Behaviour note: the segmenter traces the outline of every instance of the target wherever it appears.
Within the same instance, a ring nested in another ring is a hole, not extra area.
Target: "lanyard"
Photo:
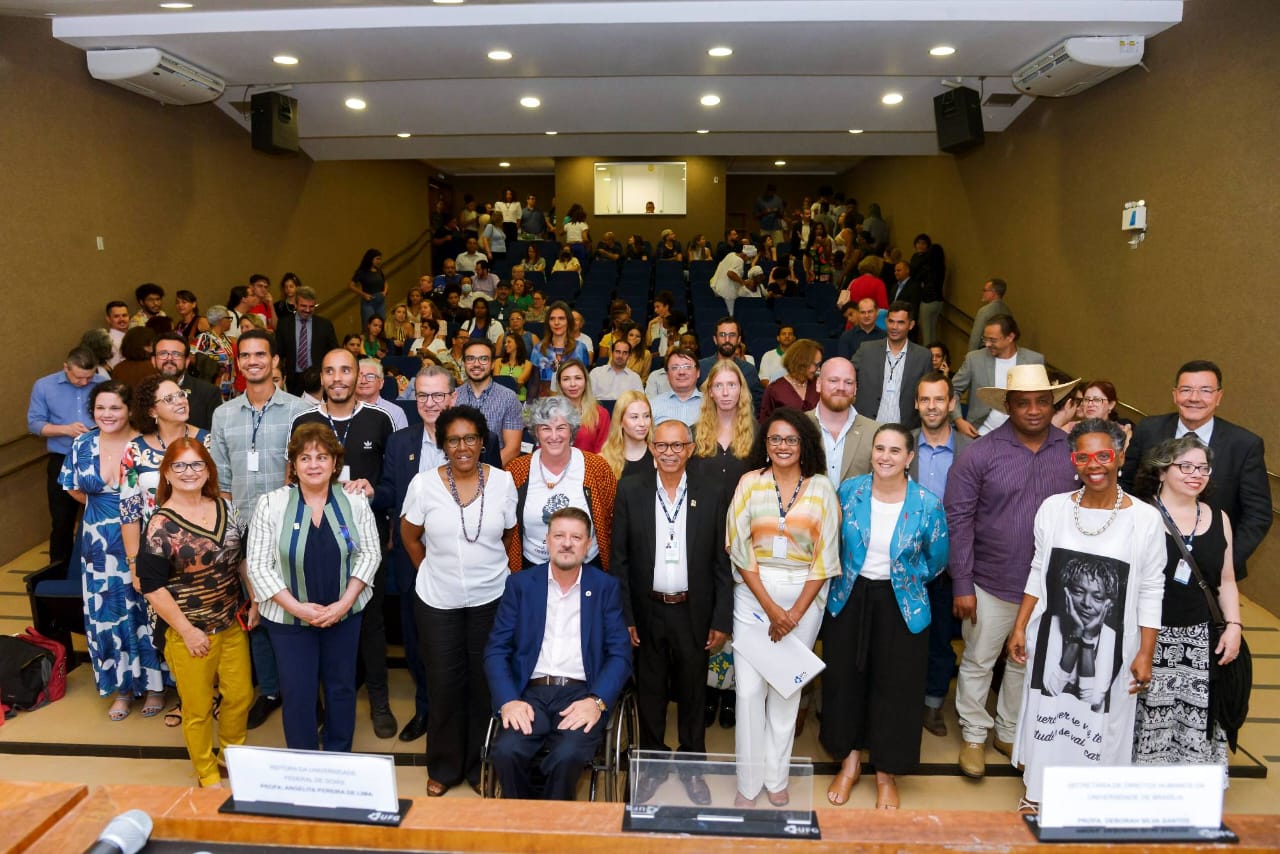
[[[886,346],[886,362],[888,366],[888,382],[892,383],[896,369],[900,366],[906,354],[906,350],[899,354],[896,361]]]
[[[660,482],[657,488],[657,496],[660,507],[669,524],[669,541],[675,541],[675,526],[678,520],[687,492],[687,480],[682,484],[674,505],[674,513],[668,512],[666,501],[663,493],[664,491]]]
[[[1184,535],[1173,520],[1163,502],[1157,498],[1156,503],[1162,514],[1169,523],[1178,533],[1184,542],[1188,551],[1192,551],[1195,535],[1201,520],[1201,512],[1202,504],[1197,499],[1196,506],[1196,517],[1190,534]]]
[[[326,407],[321,408],[321,413],[326,419],[331,428],[341,444],[345,447],[351,424],[354,419],[355,411],[353,411],[352,416],[345,420],[345,430],[340,434],[336,426],[335,422],[329,414]]]
[[[250,405],[249,409],[251,414],[252,423],[251,452],[256,452],[256,441],[258,433],[265,416],[265,411],[269,402],[263,405],[261,410],[255,409]]]
[[[784,530],[785,524],[785,517],[790,510],[795,505],[804,482],[804,478],[800,477],[789,503],[784,507],[776,478],[774,478],[774,487],[778,505],[779,515],[778,526],[780,532]]]

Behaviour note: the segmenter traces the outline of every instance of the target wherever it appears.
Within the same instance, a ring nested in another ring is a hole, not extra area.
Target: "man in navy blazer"
[[[606,715],[619,697],[631,672],[631,640],[624,618],[621,587],[615,579],[592,566],[583,566],[591,533],[591,518],[579,508],[565,507],[550,515],[547,539],[551,562],[510,575],[485,650],[484,664],[495,709],[502,717],[502,728],[490,754],[505,797],[530,799],[537,795],[531,781],[531,761],[544,745],[549,749],[539,768],[546,780],[541,796],[548,800],[572,800],[584,765],[595,756],[602,739]]]
[[[456,397],[453,377],[448,370],[436,365],[427,365],[414,379],[417,412],[423,421],[392,433],[386,442],[382,472],[371,503],[375,513],[386,514],[390,521],[391,550],[389,554],[390,569],[399,596],[403,642],[406,662],[415,686],[415,714],[399,733],[400,741],[413,741],[425,735],[428,706],[423,665],[418,650],[418,638],[413,613],[413,602],[417,567],[412,565],[402,545],[399,520],[409,484],[420,472],[433,471],[445,462],[444,452],[435,443],[435,426],[441,413],[454,405]],[[485,444],[481,462],[502,468],[500,454],[501,438],[490,429]]]
[[[1264,443],[1261,436],[1215,415],[1223,395],[1221,369],[1212,361],[1191,361],[1179,368],[1173,392],[1177,413],[1146,417],[1139,422],[1125,451],[1125,460],[1120,479],[1125,489],[1130,489],[1143,456],[1166,439],[1178,438],[1193,431],[1211,448],[1213,470],[1205,499],[1210,506],[1227,514],[1233,529],[1232,551],[1236,578],[1242,581],[1246,576],[1246,562],[1263,540],[1273,521],[1271,493],[1265,463]]]

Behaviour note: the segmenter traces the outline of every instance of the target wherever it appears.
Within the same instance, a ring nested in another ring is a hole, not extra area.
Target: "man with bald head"
[[[846,479],[870,472],[872,440],[878,426],[877,422],[858,413],[853,407],[857,387],[855,370],[851,361],[841,356],[827,360],[823,365],[817,379],[820,400],[816,408],[806,414],[818,425],[827,461],[827,473],[832,482],[838,485]]]

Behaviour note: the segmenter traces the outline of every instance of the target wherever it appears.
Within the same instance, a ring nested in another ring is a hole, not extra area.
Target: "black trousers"
[[[645,750],[667,750],[664,742],[669,697],[677,704],[677,732],[680,752],[705,753],[705,730],[703,722],[708,654],[705,648],[706,637],[699,639],[694,635],[688,603],[666,604],[651,600],[647,604],[647,627],[640,637],[640,646],[634,649],[639,725],[640,747]]]
[[[384,609],[385,593],[388,571],[388,562],[384,551],[382,560],[376,573],[371,597],[362,612],[363,618],[360,635],[360,661],[363,668],[363,676],[372,710],[388,707],[388,674]],[[387,521],[380,516],[377,520],[380,544],[387,541]]]
[[[68,564],[73,553],[75,529],[81,505],[60,486],[58,479],[65,459],[65,455],[49,453],[47,467],[47,489],[48,505],[51,518],[51,529],[49,541],[49,550],[50,564]]]
[[[521,698],[533,706],[534,716],[531,734],[526,736],[517,729],[501,729],[492,750],[493,763],[505,798],[530,799],[536,796],[532,778],[533,759],[544,746],[548,749],[539,766],[545,780],[541,798],[548,800],[573,800],[584,767],[595,755],[602,741],[606,722],[603,717],[590,731],[559,729],[560,712],[576,701],[588,696],[588,685],[582,684],[566,686],[528,686]],[[433,697],[432,717],[438,707]]]
[[[431,708],[427,721],[426,757],[428,777],[448,786],[458,785],[465,778],[471,784],[479,784],[481,753],[492,709],[491,696],[483,665],[483,654],[500,600],[480,606],[455,609],[438,609],[425,604],[411,589],[402,594],[413,597],[414,616]]]
[[[824,654],[828,666],[822,676],[823,717],[819,740],[832,756],[842,759],[855,749],[866,749],[877,770],[893,774],[911,773],[918,767],[929,647],[927,630],[914,635],[907,629],[889,581],[871,581],[856,579],[848,602],[837,618],[826,613],[822,630]]]

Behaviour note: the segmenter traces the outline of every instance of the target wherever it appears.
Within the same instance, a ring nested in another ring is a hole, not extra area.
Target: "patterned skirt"
[[[1217,722],[1209,729],[1210,637],[1208,623],[1185,627],[1162,627],[1158,633],[1151,682],[1148,691],[1138,695],[1133,760],[1134,765],[1227,764],[1227,747],[1225,735]]]

